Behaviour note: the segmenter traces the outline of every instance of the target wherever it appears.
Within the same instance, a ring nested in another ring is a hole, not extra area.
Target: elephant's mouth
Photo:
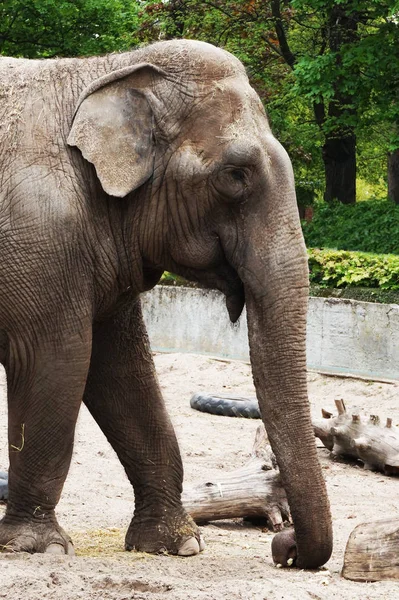
[[[170,270],[191,281],[198,283],[203,287],[209,289],[216,289],[222,292],[226,298],[226,305],[231,322],[234,323],[238,320],[243,310],[245,303],[245,297],[244,286],[240,278],[234,268],[227,263],[213,269],[212,271],[208,270],[196,269],[192,267],[184,267],[180,265]]]
[[[211,285],[209,287],[218,289],[220,291],[226,296],[226,305],[231,323],[235,323],[239,318],[243,310],[245,303],[245,296],[244,285],[236,272],[231,267],[228,269],[234,272],[234,277],[232,277],[230,272],[228,278],[222,278],[218,274],[216,281]]]
[[[240,288],[238,291],[226,296],[226,305],[229,315],[231,322],[234,323],[238,320],[243,310],[245,303],[245,297],[244,286],[240,281]]]

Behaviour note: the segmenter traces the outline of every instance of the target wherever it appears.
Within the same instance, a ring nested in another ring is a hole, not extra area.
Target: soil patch
[[[326,568],[310,572],[276,569],[272,564],[270,546],[273,534],[238,520],[217,522],[201,528],[208,547],[200,556],[188,558],[149,555],[123,552],[123,537],[132,516],[134,497],[125,474],[109,444],[83,406],[77,429],[75,449],[70,471],[57,512],[61,524],[73,537],[77,554],[76,558],[38,555],[0,555],[1,582],[0,597],[10,600],[79,599],[108,600],[220,600],[224,599],[287,600],[347,598],[351,600],[394,599],[398,597],[398,584],[387,582],[363,584],[346,581],[340,575],[346,541],[357,524],[385,517],[399,518],[398,479],[363,470],[360,466],[332,460],[324,447],[318,449],[331,500],[335,541],[333,555]],[[250,367],[246,363],[216,360],[201,356],[178,354],[158,354],[155,358],[162,390],[178,436],[185,468],[185,480],[190,483],[220,476],[228,470],[238,468],[248,461],[259,421],[213,416],[192,410],[188,402],[194,392],[230,392],[241,395],[254,395]],[[378,414],[383,422],[390,416],[395,427],[399,424],[399,384],[378,383],[309,373],[308,379],[312,413],[320,418],[322,408],[335,412],[334,399],[344,398],[348,411],[357,407],[366,414]],[[3,375],[0,381],[1,400],[0,405],[0,469],[7,467],[5,379]]]

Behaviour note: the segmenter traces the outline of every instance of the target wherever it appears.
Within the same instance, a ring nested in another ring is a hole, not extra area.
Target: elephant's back
[[[59,68],[62,61],[50,60],[37,60],[0,58],[0,197],[8,194],[23,180],[38,181],[52,173],[68,171],[68,149],[66,141],[73,110],[70,100],[70,65],[66,68]]]
[[[4,177],[8,179],[7,174],[20,167],[19,162],[24,153],[26,159],[32,163],[32,154],[27,151],[35,147],[35,138],[40,113],[46,110],[49,94],[48,86],[49,78],[45,76],[47,69],[43,69],[44,61],[2,57],[0,61],[0,166]]]
[[[19,138],[18,131],[21,130],[21,126],[25,106],[24,91],[26,96],[26,90],[30,75],[28,67],[29,61],[22,59],[18,59],[3,57],[0,60],[0,161],[6,154],[9,158],[10,155],[18,145]]]

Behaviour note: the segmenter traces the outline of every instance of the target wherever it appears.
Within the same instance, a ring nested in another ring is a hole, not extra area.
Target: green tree
[[[2,0],[0,7],[0,54],[12,56],[21,56],[31,58],[61,56],[91,55],[129,48],[134,42],[134,35],[138,27],[138,3],[131,0]]]
[[[323,150],[327,170],[332,169],[332,177],[326,177],[326,199],[341,198],[334,188],[329,189],[328,180],[332,186],[342,186],[344,194],[350,190],[351,173],[355,167],[355,155],[356,135],[367,140],[368,145],[371,137],[378,141],[381,152],[389,152],[391,168],[388,174],[391,188],[397,190],[399,202],[398,101],[399,67],[399,28],[396,16],[399,10],[398,0],[293,0],[298,22],[314,27],[320,37],[312,51],[299,56],[295,70],[297,90],[314,103],[316,118],[325,135]]]
[[[347,48],[344,57],[346,63],[356,62],[360,76],[356,82],[356,95],[362,115],[362,129],[368,131],[372,128],[377,129],[382,139],[381,145],[388,158],[388,195],[395,203],[399,205],[399,4],[398,0],[387,2],[384,14],[381,3],[376,3],[376,11],[380,11],[380,19],[374,19],[373,27],[369,29],[368,35],[361,38],[357,46]]]

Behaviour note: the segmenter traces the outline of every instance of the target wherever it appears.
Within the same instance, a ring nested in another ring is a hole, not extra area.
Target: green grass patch
[[[309,222],[303,222],[303,230],[307,247],[328,248],[343,250],[369,252],[381,254],[399,254],[399,206],[385,200],[369,200],[352,205],[344,205],[340,203],[331,204],[320,202],[315,204],[313,220]]]
[[[162,285],[180,286],[189,287],[201,287],[197,283],[191,282],[180,276],[169,272],[165,271],[162,276],[159,283]]]

